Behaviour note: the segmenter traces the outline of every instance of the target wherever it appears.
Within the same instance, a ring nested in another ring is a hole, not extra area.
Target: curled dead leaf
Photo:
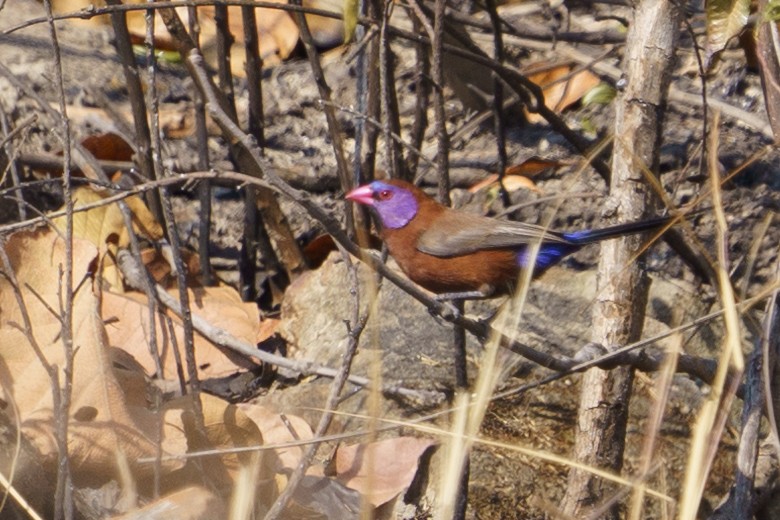
[[[89,136],[81,140],[81,145],[91,153],[97,160],[116,161],[131,161],[134,153],[133,147],[121,136],[113,132],[106,132]]]
[[[559,114],[565,109],[578,101],[592,88],[600,83],[599,77],[587,70],[575,71],[573,66],[567,64],[563,65],[549,65],[542,63],[537,63],[527,67],[532,70],[544,69],[537,72],[527,72],[528,79],[542,88],[546,107]],[[541,115],[526,112],[526,117],[530,123],[540,123],[545,121]]]
[[[97,247],[100,254],[99,263],[102,281],[109,286],[121,290],[122,284],[121,277],[112,259],[119,248],[128,246],[130,241],[128,231],[118,203],[100,204],[106,196],[87,187],[78,187],[73,193],[74,212],[73,217],[73,237],[87,240]],[[163,236],[162,228],[139,196],[126,197],[125,202],[130,210],[134,230],[137,235],[152,241],[162,240]],[[52,223],[63,235],[66,230],[66,216],[52,218]],[[84,211],[77,211],[84,206],[96,206]]]
[[[539,193],[539,189],[533,181],[527,177],[516,175],[505,175],[503,181],[503,185],[506,190],[511,193],[520,189],[527,189]],[[498,174],[492,174],[485,179],[473,185],[469,188],[469,192],[475,193],[484,189],[493,190],[498,190]]]

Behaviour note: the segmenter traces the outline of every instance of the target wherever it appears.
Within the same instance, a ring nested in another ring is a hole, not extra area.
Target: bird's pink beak
[[[345,198],[349,200],[363,204],[369,205],[373,205],[374,201],[373,195],[373,191],[370,185],[365,185],[354,189],[347,194],[346,194]]]

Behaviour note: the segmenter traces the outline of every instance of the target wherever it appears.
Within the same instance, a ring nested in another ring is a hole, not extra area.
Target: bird
[[[398,179],[374,181],[356,188],[346,194],[345,199],[367,206],[378,222],[379,233],[389,252],[406,275],[414,282],[437,295],[438,299],[488,298],[510,293],[522,269],[530,267],[532,244],[540,242],[540,247],[534,261],[534,278],[539,276],[566,256],[589,244],[608,239],[658,228],[670,222],[673,217],[660,217],[603,228],[566,232],[550,230],[541,226],[520,222],[499,220],[450,208],[439,203],[414,184]]]

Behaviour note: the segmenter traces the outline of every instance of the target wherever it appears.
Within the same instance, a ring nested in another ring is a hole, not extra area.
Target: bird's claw
[[[608,350],[601,344],[593,342],[590,342],[585,345],[574,355],[573,360],[578,364],[587,363],[607,354]]]
[[[442,320],[450,323],[456,321],[462,317],[461,313],[453,303],[448,301],[442,301],[439,306],[432,306],[428,308],[429,312],[437,321]]]

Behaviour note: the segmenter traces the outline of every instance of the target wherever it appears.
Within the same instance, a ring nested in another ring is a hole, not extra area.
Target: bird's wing
[[[463,255],[486,249],[517,248],[541,240],[547,243],[559,243],[566,244],[571,243],[559,234],[539,226],[517,222],[496,220],[486,217],[451,210],[446,212],[429,225],[418,239],[417,250],[435,256],[446,257]]]

